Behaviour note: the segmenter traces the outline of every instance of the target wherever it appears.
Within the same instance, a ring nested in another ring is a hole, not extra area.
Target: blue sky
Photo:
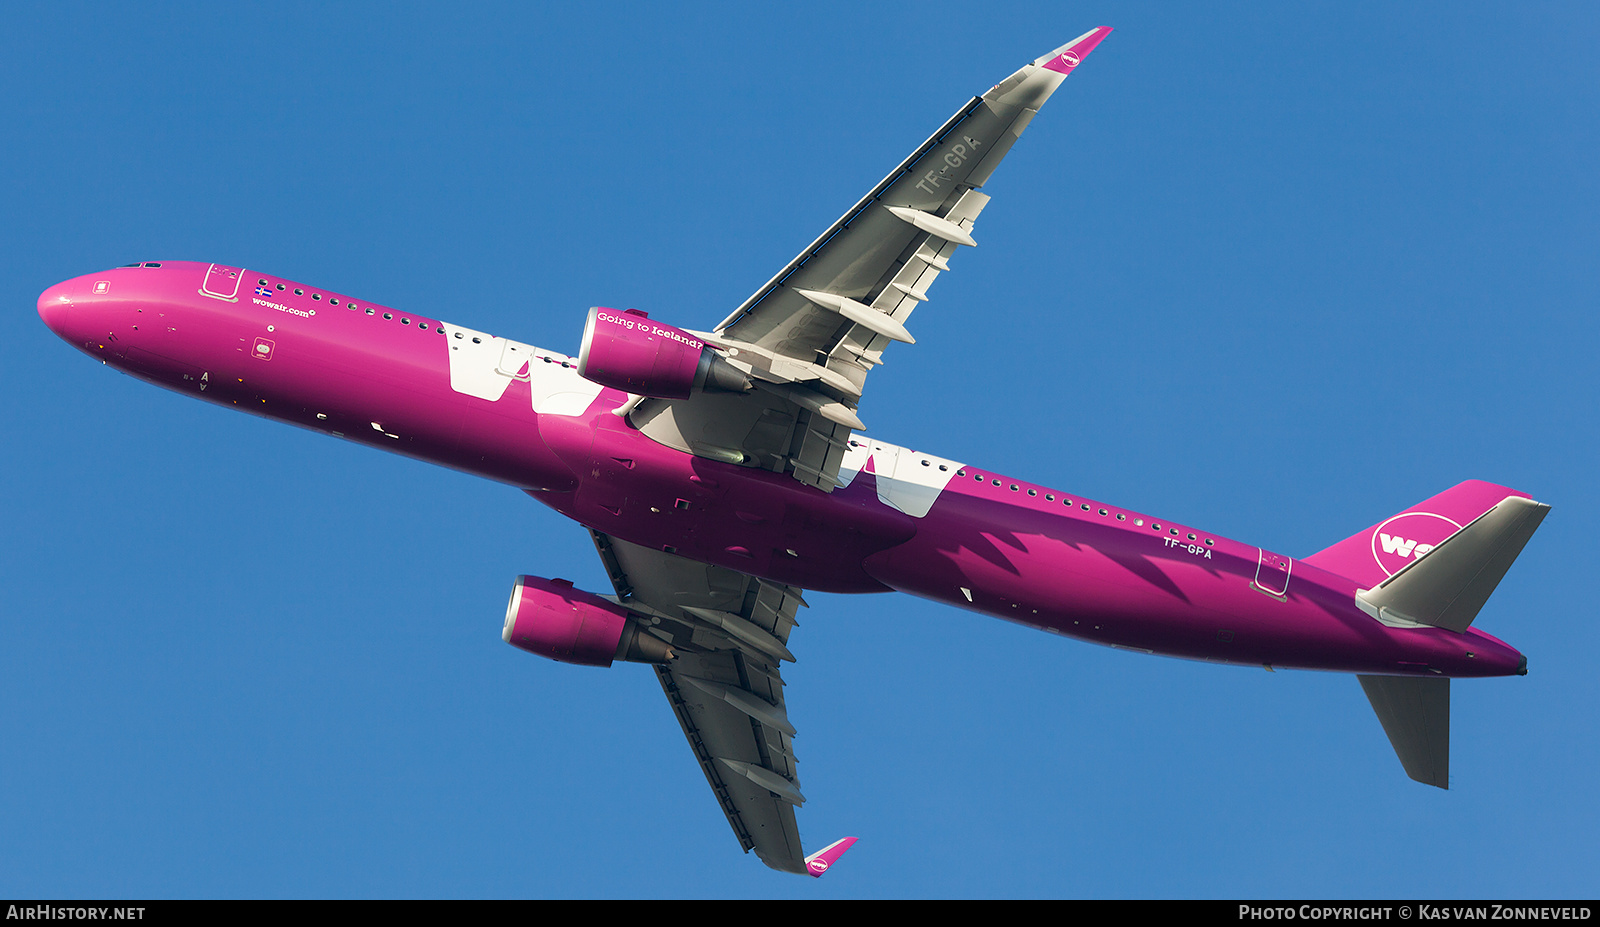
[[[314,4],[11,5],[0,41],[1,288],[11,336],[0,342],[4,453],[0,458],[0,896],[834,897],[1593,896],[1596,885],[1596,631],[1586,539],[1596,511],[1598,16],[1590,4],[1150,4],[1146,3],[759,6]],[[1353,678],[1219,667],[1103,650],[907,597],[810,596],[786,676],[805,795],[801,833],[816,848],[848,833],[862,840],[824,880],[778,875],[739,851],[648,669],[557,666],[497,639],[511,580],[524,572],[607,586],[584,531],[506,487],[186,400],[92,363],[43,328],[33,303],[52,282],[139,259],[226,261],[571,352],[589,305],[636,306],[691,329],[718,322],[966,101],[1032,58],[1100,23],[1117,28],[1053,98],[992,180],[978,239],[913,320],[918,345],[892,349],[860,408],[874,435],[1303,557],[1467,477],[1515,485],[1555,508],[1477,622],[1530,656],[1528,677],[1456,683],[1451,792],[1407,781]]]

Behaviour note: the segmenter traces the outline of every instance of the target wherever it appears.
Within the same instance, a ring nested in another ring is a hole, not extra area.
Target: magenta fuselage
[[[1494,676],[1518,673],[1527,663],[1517,651],[1485,632],[1385,626],[1356,607],[1357,582],[1281,555],[1161,518],[890,445],[905,466],[947,467],[948,480],[923,515],[909,514],[879,498],[877,443],[858,435],[860,471],[830,494],[785,475],[694,456],[656,442],[613,413],[629,395],[583,381],[570,357],[513,342],[528,367],[509,369],[498,399],[474,395],[450,357],[488,335],[256,272],[189,262],[162,262],[157,266],[119,268],[62,282],[39,297],[39,315],[60,337],[91,356],[145,380],[192,396],[510,484],[589,528],[621,539],[811,590],[843,593],[904,592],[1090,642],[1160,654],[1234,664],[1392,675]],[[534,393],[567,390],[548,401]]]

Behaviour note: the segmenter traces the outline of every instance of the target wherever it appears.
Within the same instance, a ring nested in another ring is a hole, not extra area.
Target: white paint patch
[[[913,517],[924,518],[962,465],[956,462],[856,435],[841,464],[841,486],[848,485],[870,458],[876,478],[878,499],[884,504]]]
[[[864,436],[857,435],[850,438],[849,445],[840,465],[838,488],[844,488],[848,486],[865,466],[871,455],[872,442]]]
[[[565,355],[443,322],[447,337],[451,386],[455,391],[490,401],[501,401],[512,380],[524,380],[530,385],[532,411],[541,414],[576,416],[586,411],[604,387],[577,375],[575,363]]]

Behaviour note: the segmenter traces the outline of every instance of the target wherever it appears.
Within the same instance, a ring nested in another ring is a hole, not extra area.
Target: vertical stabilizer
[[[1483,481],[1470,480],[1447,490],[1309,557],[1302,558],[1302,562],[1354,580],[1363,588],[1371,589],[1389,578],[1510,496],[1527,497],[1526,493]]]
[[[1402,677],[1358,675],[1358,679],[1408,776],[1414,780],[1448,790],[1450,717],[1450,679],[1438,677]]]

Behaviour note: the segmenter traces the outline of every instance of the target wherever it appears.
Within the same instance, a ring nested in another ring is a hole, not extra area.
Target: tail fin
[[[1529,495],[1503,486],[1473,479],[1455,486],[1303,560],[1303,562],[1355,580],[1361,588],[1371,590],[1386,582],[1461,530],[1511,497],[1527,500]],[[1507,567],[1521,547],[1519,543],[1505,562]],[[1537,518],[1541,520],[1548,507],[1534,503],[1540,511]],[[1526,531],[1529,535],[1539,522],[1536,518]],[[1503,567],[1493,580],[1495,584],[1504,572]]]
[[[1429,626],[1464,633],[1551,508],[1516,491],[1480,480],[1462,483],[1303,561],[1354,580],[1361,586],[1355,594],[1356,604],[1383,624],[1401,627]],[[1448,678],[1361,675],[1357,677],[1409,778],[1446,790],[1449,776],[1450,682]]]

